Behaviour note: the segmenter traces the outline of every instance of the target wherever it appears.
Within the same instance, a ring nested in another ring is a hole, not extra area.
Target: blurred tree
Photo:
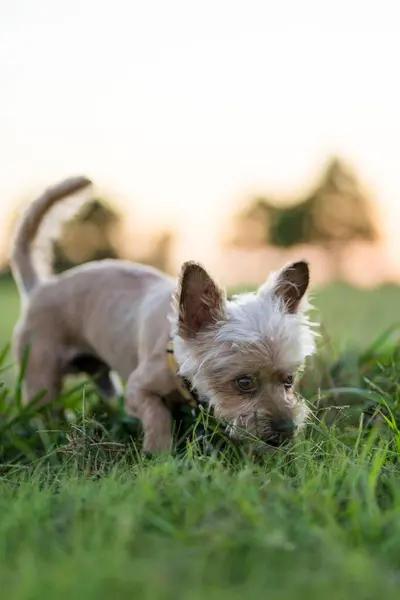
[[[130,237],[123,233],[123,218],[113,207],[111,202],[102,198],[96,198],[83,205],[77,215],[63,224],[60,236],[53,243],[53,267],[55,272],[61,272],[82,263],[107,258],[119,258],[123,257],[155,266],[166,272],[170,271],[171,251],[174,239],[174,233],[170,231],[160,231],[153,237],[147,237],[144,244],[134,247],[129,243]],[[11,221],[8,237],[8,248],[15,230],[17,221],[25,207],[16,211]],[[1,266],[0,277],[10,277],[10,270],[6,259],[5,264]]]
[[[172,247],[174,240],[174,234],[170,231],[163,231],[158,234],[150,242],[150,250],[143,256],[139,257],[140,262],[153,266],[165,272],[169,272],[170,268],[170,260]]]
[[[85,204],[77,216],[65,224],[60,239],[54,242],[54,268],[57,273],[72,266],[93,260],[97,260],[105,258],[117,258],[119,255],[117,242],[121,224],[121,217],[106,200],[97,198]]]
[[[275,230],[276,215],[281,209],[275,206],[273,199],[257,197],[243,210],[234,218],[234,231],[232,241],[232,245],[242,248],[251,249],[257,248],[272,243],[272,237]]]
[[[333,158],[328,164],[319,182],[313,192],[302,202],[307,208],[307,217],[304,222],[305,232],[305,238],[308,243],[317,244],[328,250],[334,275],[339,280],[342,272],[342,261],[346,259],[346,249],[349,243],[356,241],[376,241],[379,237],[379,227],[374,217],[372,201],[352,171],[344,162],[337,158]]]
[[[308,209],[311,214],[307,226],[306,236],[310,242],[325,244],[335,242],[343,244],[356,239],[375,241],[378,237],[378,229],[373,217],[371,200],[361,187],[356,177],[346,164],[338,158],[334,158],[328,164],[316,188],[304,202],[308,204]]]
[[[238,216],[235,229],[234,244],[241,247],[252,248],[268,244],[285,247],[308,243],[321,245],[329,251],[336,275],[340,276],[341,266],[341,258],[348,243],[356,240],[375,241],[379,236],[378,228],[373,216],[371,200],[362,188],[354,174],[343,161],[335,157],[329,161],[321,177],[310,194],[289,206],[280,207],[274,199],[266,198],[256,198],[245,211]]]

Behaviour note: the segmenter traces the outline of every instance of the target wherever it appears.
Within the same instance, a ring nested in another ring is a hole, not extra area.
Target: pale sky
[[[389,238],[396,244],[399,231],[400,197],[400,4],[395,0],[52,0],[0,0],[0,219],[5,219],[16,202],[71,174],[85,173],[121,202],[122,209],[142,226],[151,221],[179,229],[183,257],[205,260],[212,255],[228,209],[232,213],[249,193],[265,191],[286,195],[300,190],[315,175],[329,154],[337,152],[349,160],[380,202]]]

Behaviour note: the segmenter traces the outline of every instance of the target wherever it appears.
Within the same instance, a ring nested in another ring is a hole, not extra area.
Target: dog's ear
[[[305,261],[300,261],[291,264],[283,268],[277,277],[274,286],[274,294],[283,299],[288,312],[292,314],[297,312],[301,301],[307,290],[310,280],[308,263]]]
[[[182,267],[178,292],[177,296],[179,315],[179,332],[183,337],[190,338],[194,338],[199,331],[224,317],[225,294],[201,265],[193,262],[185,262]]]

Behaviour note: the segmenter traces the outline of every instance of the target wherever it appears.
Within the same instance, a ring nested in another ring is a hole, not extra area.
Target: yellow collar
[[[178,374],[179,367],[175,357],[174,350],[173,340],[170,339],[166,349],[169,368],[174,378],[176,387],[178,391],[181,395],[188,403],[192,408],[198,408],[198,403],[187,382]]]

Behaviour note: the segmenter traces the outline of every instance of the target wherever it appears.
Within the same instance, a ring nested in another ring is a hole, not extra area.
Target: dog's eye
[[[239,390],[246,393],[250,393],[256,391],[258,386],[256,378],[252,376],[243,376],[236,379],[235,382],[236,385]]]
[[[291,375],[282,380],[282,382],[285,388],[289,389],[290,388],[293,386],[293,376]]]

